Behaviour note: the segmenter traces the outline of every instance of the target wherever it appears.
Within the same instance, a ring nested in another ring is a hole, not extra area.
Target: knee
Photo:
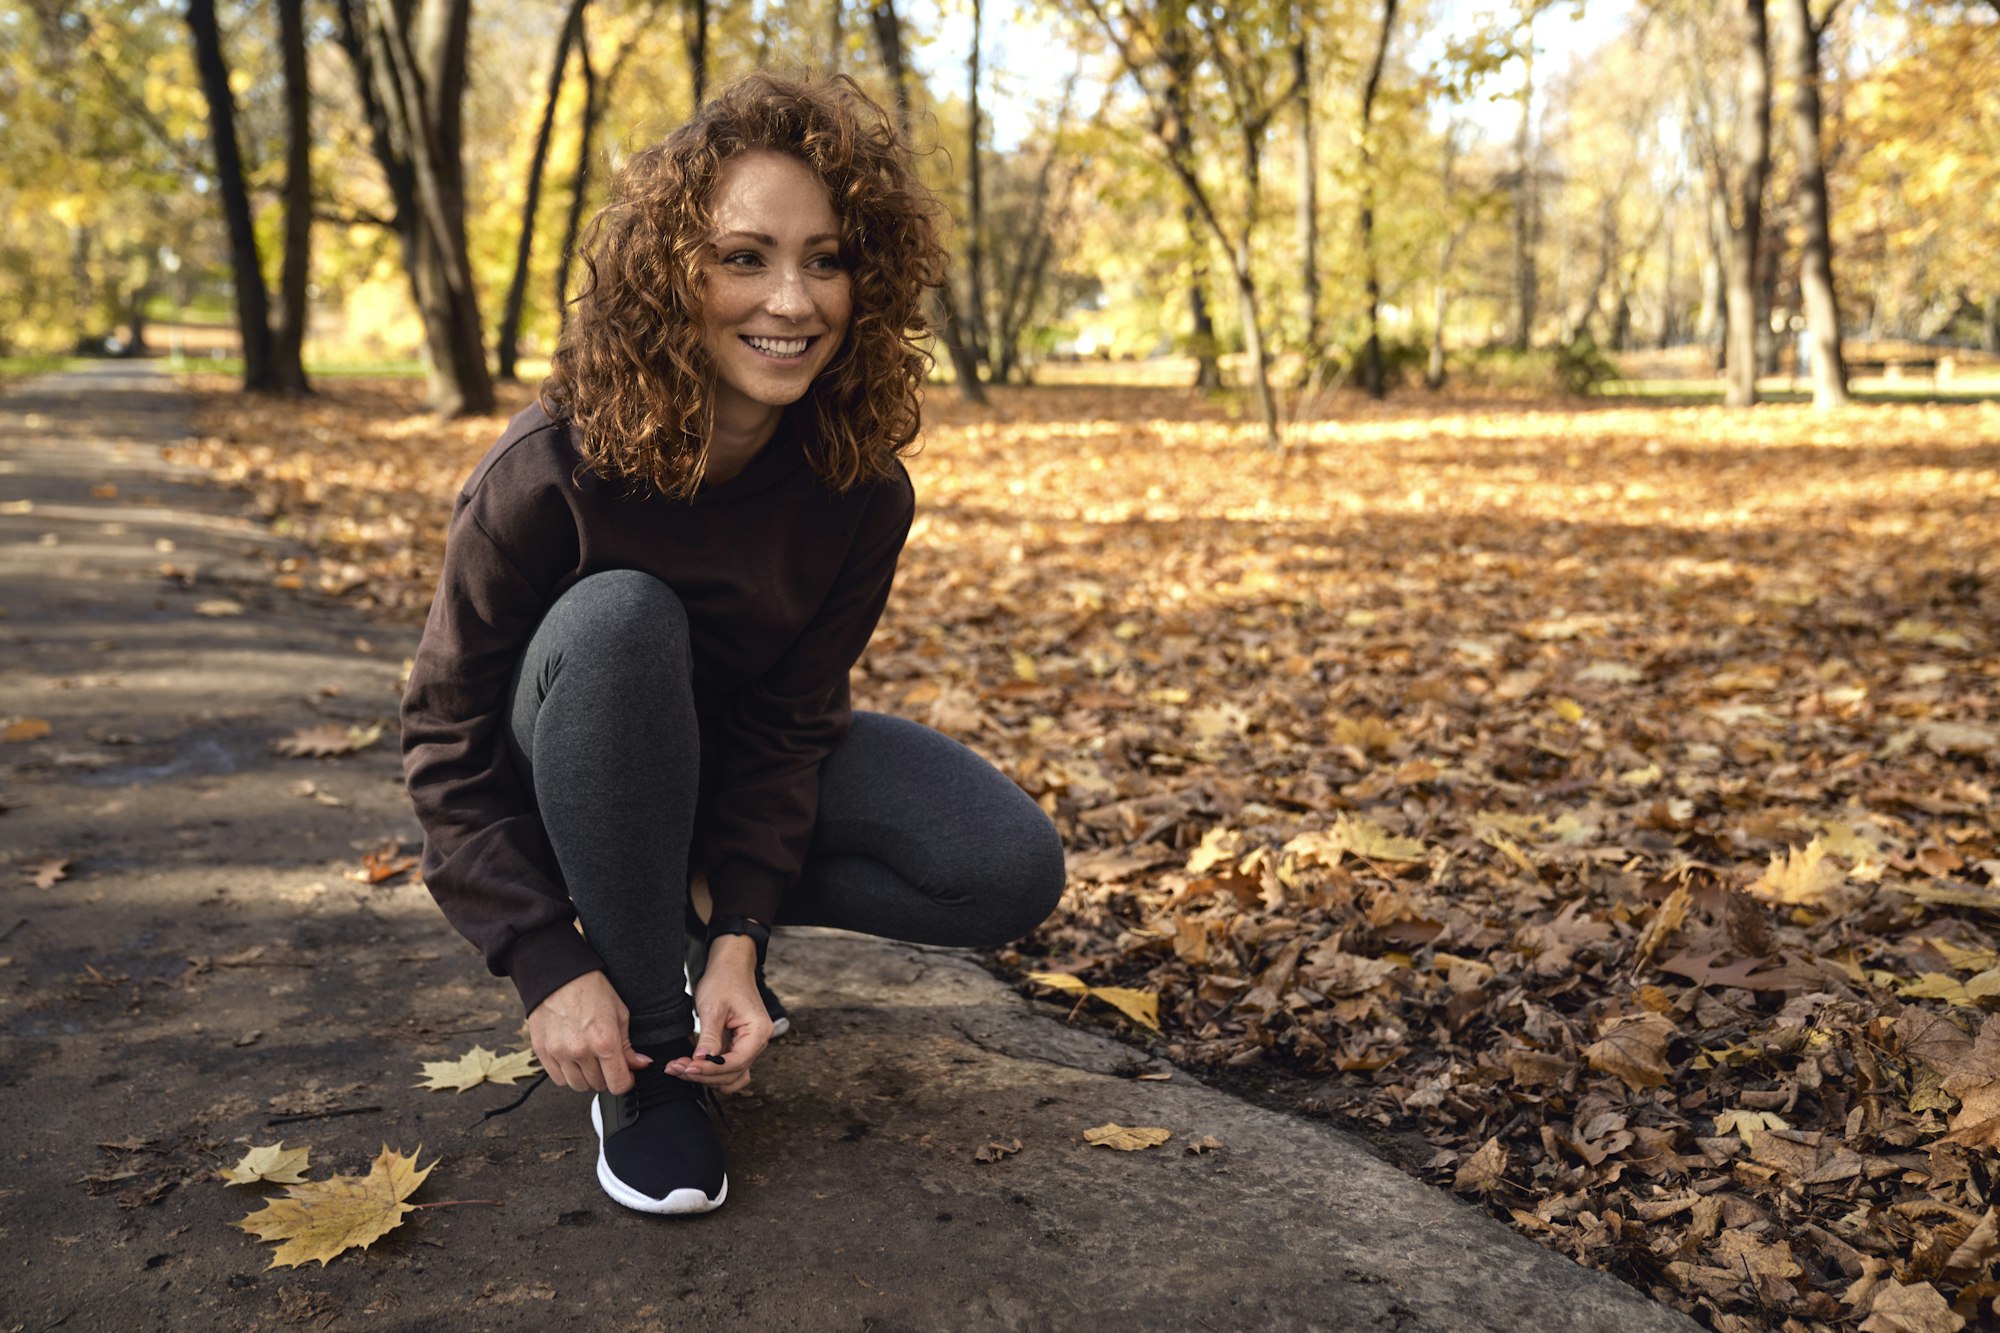
[[[1004,843],[1012,853],[993,867],[1001,882],[990,887],[984,898],[995,907],[994,936],[982,947],[995,947],[1027,935],[1056,912],[1066,885],[1065,851],[1053,823],[1031,802],[1022,802],[1029,808],[1012,822],[1015,826]]]
[[[622,569],[599,572],[582,579],[562,594],[548,616],[561,625],[566,642],[633,653],[656,660],[659,653],[685,653],[689,638],[686,612],[679,598],[667,585],[651,575],[638,570]]]

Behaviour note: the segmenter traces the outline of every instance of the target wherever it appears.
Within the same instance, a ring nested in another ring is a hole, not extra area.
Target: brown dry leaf
[[[240,616],[244,614],[245,609],[241,603],[228,598],[215,598],[199,601],[194,608],[197,614],[207,617],[219,618]]]
[[[332,757],[350,754],[371,747],[382,737],[381,726],[343,726],[337,723],[326,723],[315,727],[299,729],[292,736],[273,742],[273,748],[280,754],[289,757]]]
[[[1453,1188],[1462,1192],[1484,1194],[1492,1192],[1504,1182],[1508,1163],[1508,1154],[1505,1144],[1497,1137],[1489,1137],[1478,1150],[1460,1164],[1452,1182]]]
[[[1205,1135],[1200,1138],[1193,1140],[1184,1146],[1185,1154],[1198,1156],[1221,1150],[1224,1146],[1221,1140],[1212,1135]]]
[[[416,1086],[430,1090],[463,1092],[484,1083],[509,1084],[541,1072],[532,1050],[519,1050],[500,1056],[477,1044],[471,1051],[455,1060],[423,1063],[423,1078]]]
[[[974,1151],[974,1161],[981,1164],[991,1164],[999,1161],[1022,1150],[1022,1140],[1015,1138],[1006,1142],[996,1140],[988,1142]]]
[[[1155,1127],[1125,1127],[1112,1122],[1083,1131],[1083,1138],[1087,1143],[1120,1151],[1134,1151],[1161,1145],[1172,1137],[1171,1130]]]
[[[0,742],[13,743],[32,741],[47,737],[52,731],[51,725],[47,720],[36,718],[29,718],[15,721],[7,725],[0,733]]]
[[[275,1144],[251,1147],[235,1167],[220,1170],[217,1174],[230,1184],[245,1185],[263,1182],[286,1184],[302,1183],[309,1168],[309,1146],[287,1149],[281,1141]]]
[[[52,889],[56,883],[67,878],[72,862],[70,858],[50,857],[37,861],[25,863],[19,867],[21,873],[35,888],[43,890]]]
[[[1954,1312],[1950,1305],[1931,1283],[1919,1283],[1907,1286],[1892,1279],[1886,1279],[1875,1286],[1869,1317],[1859,1325],[1861,1333],[1956,1333],[1965,1327],[1965,1320]]]
[[[1677,1030],[1672,1022],[1659,1014],[1648,1013],[1614,1020],[1605,1028],[1602,1038],[1585,1049],[1584,1056],[1590,1068],[1614,1074],[1635,1090],[1665,1085],[1671,1070],[1666,1057],[1667,1046]]]
[[[366,1176],[343,1176],[288,1187],[284,1196],[266,1203],[265,1208],[232,1224],[262,1239],[282,1241],[269,1267],[296,1267],[316,1260],[323,1266],[346,1249],[367,1247],[396,1227],[415,1206],[404,1203],[438,1164],[418,1168],[416,1153],[407,1158],[384,1146]]]

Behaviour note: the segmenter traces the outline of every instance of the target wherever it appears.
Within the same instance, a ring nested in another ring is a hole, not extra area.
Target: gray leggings
[[[687,887],[702,773],[686,614],[674,592],[649,574],[621,569],[589,576],[564,593],[535,632],[517,671],[506,730],[514,760],[526,775],[583,929],[629,1012],[634,1045],[672,1040],[693,1030],[683,979]],[[1052,911],[1064,885],[1063,850],[1050,820],[1015,784],[963,745],[917,723],[881,714],[856,713],[851,730],[821,765],[818,818],[801,877],[785,896],[776,925],[829,925],[921,944],[991,947],[1028,932]]]

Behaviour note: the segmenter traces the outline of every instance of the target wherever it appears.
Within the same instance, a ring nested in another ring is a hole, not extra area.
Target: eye
[[[729,267],[749,268],[761,265],[762,257],[754,251],[744,250],[730,253],[723,256],[720,261],[722,266]]]
[[[827,252],[813,256],[807,263],[814,271],[826,272],[838,272],[845,269],[837,253]]]

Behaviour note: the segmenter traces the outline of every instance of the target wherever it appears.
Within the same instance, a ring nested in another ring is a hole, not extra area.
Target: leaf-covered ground
[[[1796,409],[1343,404],[1277,456],[1211,409],[1168,389],[1005,392],[989,414],[939,400],[915,474],[922,506],[891,609],[856,680],[859,702],[929,721],[987,752],[1054,814],[1072,855],[1065,909],[1008,961],[1159,994],[1165,1048],[1192,1067],[1262,1066],[1323,1078],[1322,1102],[1356,1124],[1415,1128],[1435,1149],[1427,1172],[1552,1247],[1620,1275],[1721,1329],[1951,1330],[2000,1315],[2000,807],[2000,406],[1872,407],[1824,418]],[[502,423],[439,424],[417,411],[412,386],[343,384],[304,406],[211,396],[195,458],[246,486],[320,557],[273,577],[411,617],[427,603],[452,492]]]

